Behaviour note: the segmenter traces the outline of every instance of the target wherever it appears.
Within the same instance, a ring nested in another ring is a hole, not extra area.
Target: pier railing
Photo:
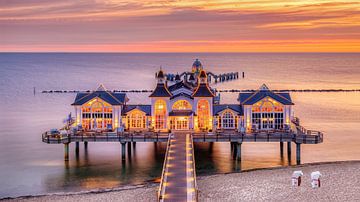
[[[192,163],[193,167],[192,168],[193,172],[195,192],[195,199],[192,201],[198,201],[198,195],[199,193],[197,183],[196,170],[195,157],[195,153],[194,149],[195,150],[194,146],[193,135],[192,135],[189,137],[193,140],[191,140],[192,154],[192,159],[193,165]]]
[[[167,167],[168,169],[167,163],[169,154],[171,139],[171,134],[168,135],[168,140],[166,148],[167,148],[166,151],[164,159],[163,167],[161,176],[159,188],[157,196],[157,198],[159,202],[164,200],[165,194],[165,189],[164,182],[166,182],[167,175],[165,174],[168,172]]]
[[[308,130],[298,124],[295,131],[292,130],[288,131],[259,131],[250,133],[232,132],[217,133],[199,132],[193,132],[192,135],[194,142],[288,142],[293,141],[297,143],[312,144],[317,144],[323,142],[323,133],[319,131]],[[169,133],[149,132],[143,132],[139,133],[135,132],[124,132],[120,133],[112,132],[104,132],[100,133],[96,132],[69,132],[66,134],[58,134],[54,135],[49,132],[42,133],[42,142],[50,144],[57,144],[73,142],[149,142],[167,142],[168,140]]]

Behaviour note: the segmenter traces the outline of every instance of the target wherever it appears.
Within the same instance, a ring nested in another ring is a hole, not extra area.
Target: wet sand
[[[221,174],[198,177],[199,201],[360,201],[360,161],[354,161],[350,162],[322,163],[281,168],[263,169],[238,173]],[[12,199],[7,199],[3,201],[22,201],[26,202],[39,201],[128,201],[156,201],[156,192],[159,184],[152,183],[152,184],[118,188],[110,190],[106,190],[62,195],[51,195],[32,197],[23,197]],[[310,174],[313,170],[322,172],[321,187],[316,189],[311,188],[310,179]],[[305,174],[302,178],[302,183],[300,187],[291,187],[291,173],[296,170],[301,170]]]

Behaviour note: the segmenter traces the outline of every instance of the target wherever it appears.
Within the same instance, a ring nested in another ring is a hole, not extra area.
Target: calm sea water
[[[199,58],[207,70],[216,73],[235,71],[244,71],[247,78],[216,85],[217,89],[256,89],[265,82],[271,89],[321,89],[338,88],[349,89],[360,88],[360,54],[185,54],[9,54],[1,53],[0,58],[0,197],[61,192],[69,192],[102,188],[108,188],[131,184],[140,184],[160,177],[165,148],[165,144],[138,143],[132,153],[132,157],[122,164],[119,143],[89,143],[89,148],[86,153],[81,145],[79,158],[75,158],[74,145],[71,145],[70,162],[66,164],[63,159],[63,145],[48,145],[41,142],[41,133],[51,128],[60,127],[65,116],[74,109],[70,106],[76,94],[33,94],[33,86],[38,90],[94,90],[101,82],[109,89],[153,89],[155,84],[154,75],[160,64],[165,71],[174,73],[189,70],[194,59]],[[302,150],[302,163],[347,160],[360,160],[360,92],[356,93],[292,93],[296,116],[300,117],[303,125],[310,129],[322,130],[325,134],[324,143],[319,145],[303,145]],[[196,144],[196,161],[198,174],[233,172],[239,166],[232,160],[228,143]],[[244,143],[241,170],[288,165],[287,157],[281,158],[279,154],[279,145],[274,143]],[[145,94],[129,94],[131,103],[150,103]],[[226,93],[222,95],[222,103],[236,103],[237,94]],[[293,155],[290,164],[295,164]]]

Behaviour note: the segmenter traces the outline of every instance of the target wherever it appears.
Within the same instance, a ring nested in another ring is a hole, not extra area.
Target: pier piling
[[[291,142],[287,142],[287,153],[289,161],[291,161]]]
[[[64,160],[67,161],[69,160],[69,143],[64,143]]]
[[[131,143],[130,142],[126,145],[128,145],[127,150],[128,148],[128,156],[130,159],[131,155]]]
[[[282,158],[284,151],[284,142],[280,142],[280,155]]]
[[[299,165],[301,164],[301,144],[300,143],[296,143],[296,164]]]
[[[121,144],[121,148],[122,146],[121,151],[122,159],[124,162],[125,158],[125,151],[126,143],[124,142],[122,143]]]
[[[240,142],[239,141],[236,145],[236,159],[237,161],[241,161],[241,147],[242,143]]]
[[[88,146],[88,142],[86,141],[85,140],[84,145],[85,150],[87,150]]]
[[[75,151],[76,155],[79,155],[79,142],[76,142],[75,145]]]

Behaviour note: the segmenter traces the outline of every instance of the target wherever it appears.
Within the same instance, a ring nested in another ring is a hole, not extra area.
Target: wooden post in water
[[[131,155],[131,142],[130,142],[126,145],[128,145],[128,156],[130,159]]]
[[[241,161],[241,147],[242,143],[241,142],[237,142],[236,147],[236,157],[237,161]]]
[[[121,144],[122,149],[121,150],[122,159],[124,162],[125,158],[125,150],[126,144],[127,143],[123,142]]]
[[[87,150],[88,146],[88,142],[86,141],[85,140],[84,145],[85,150]]]
[[[67,161],[69,160],[69,143],[64,143],[64,160]]]
[[[79,155],[79,142],[76,142],[75,145],[75,151],[76,155]]]
[[[288,160],[291,161],[291,141],[289,142],[287,142],[287,150]]]
[[[299,165],[301,164],[301,144],[300,143],[296,143],[296,164]]]
[[[282,158],[283,156],[283,155],[284,151],[283,153],[284,147],[284,142],[280,142],[280,154]]]

